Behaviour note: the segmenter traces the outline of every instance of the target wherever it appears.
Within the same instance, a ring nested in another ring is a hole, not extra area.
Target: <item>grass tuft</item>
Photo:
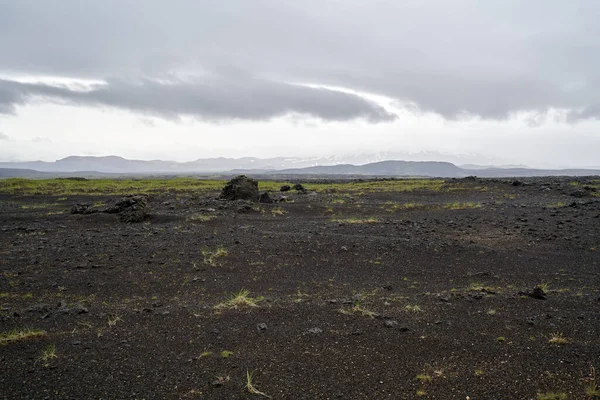
[[[214,215],[200,214],[195,214],[197,215],[193,215],[187,219],[190,221],[195,222],[207,222],[212,220],[216,218]]]
[[[233,352],[232,351],[224,350],[221,353],[221,357],[224,358],[229,358],[232,354],[233,356]]]
[[[556,345],[565,345],[569,343],[568,339],[564,337],[564,334],[560,333],[556,332],[558,333],[552,333],[549,340],[548,339],[548,343]]]
[[[416,313],[423,312],[423,310],[420,306],[416,305],[406,305],[404,308],[405,311],[410,312]]]
[[[250,297],[250,291],[243,289],[238,292],[231,295],[230,299],[226,301],[215,306],[216,309],[232,309],[245,308],[258,307],[258,303],[264,299],[261,297],[254,298]]]
[[[379,223],[380,219],[374,217],[362,218],[351,217],[347,218],[335,218],[331,219],[331,222],[346,224],[360,224]]]
[[[44,366],[49,366],[48,361],[59,357],[57,356],[56,352],[56,348],[55,344],[49,344],[43,351],[41,356],[40,357],[36,362],[38,361],[42,361]]]
[[[260,391],[254,386],[253,379],[253,371],[251,374],[247,369],[247,373],[246,380],[247,380],[246,387],[248,392],[252,394],[263,396],[267,398],[271,398],[270,396]]]
[[[227,256],[229,251],[223,246],[219,246],[216,250],[212,251],[208,249],[203,249],[202,254],[204,258],[203,262],[207,265],[215,266],[218,264],[218,260]]]
[[[120,316],[116,315],[112,316],[109,316],[108,320],[107,322],[110,327],[115,327],[118,322],[122,322],[123,320]]]
[[[483,206],[479,203],[471,202],[463,202],[465,203],[457,202],[452,202],[454,203],[449,203],[444,205],[443,208],[451,210],[458,210],[469,209],[480,208]]]
[[[271,210],[272,215],[276,216],[281,215],[283,215],[287,213],[283,208],[279,207],[276,207]]]
[[[584,378],[583,377],[585,394],[589,399],[600,398],[600,391],[597,384],[595,368],[591,365],[589,375]]]
[[[537,396],[537,400],[567,400],[567,394],[562,392],[547,392],[545,393],[538,393]]]
[[[34,338],[41,337],[46,335],[45,331],[27,328],[19,330],[17,329],[8,332],[0,333],[0,345],[5,345],[29,339]]]
[[[341,313],[349,315],[356,314],[370,318],[374,318],[377,314],[374,312],[362,306],[361,306],[360,302],[356,302],[354,306],[349,309],[340,309]]]

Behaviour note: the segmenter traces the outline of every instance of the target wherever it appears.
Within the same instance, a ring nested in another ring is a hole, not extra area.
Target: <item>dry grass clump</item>
[[[45,336],[47,332],[40,330],[38,330],[27,328],[23,329],[15,329],[8,332],[0,333],[0,345],[5,345],[24,340]]]
[[[334,218],[330,221],[332,222],[344,224],[364,224],[377,223],[381,220],[375,217],[359,218],[354,217],[350,217],[348,218]]]
[[[251,374],[247,369],[247,373],[246,380],[247,380],[246,387],[248,392],[252,394],[259,395],[267,398],[271,398],[271,397],[263,392],[259,391],[254,385],[253,380],[253,371]]]
[[[556,332],[558,333],[552,333],[548,341],[548,343],[556,345],[565,345],[569,343],[568,339],[564,337],[564,334],[560,333]]]
[[[231,295],[230,299],[215,306],[216,309],[231,309],[248,308],[259,307],[258,303],[264,299],[262,297],[258,297],[254,298],[250,297],[250,291],[243,289],[238,292]]]

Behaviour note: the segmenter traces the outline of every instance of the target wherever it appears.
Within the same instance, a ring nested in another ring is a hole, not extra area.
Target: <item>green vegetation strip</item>
[[[12,178],[10,179],[0,179],[0,193],[15,195],[52,195],[56,196],[79,195],[122,195],[134,193],[143,194],[166,192],[211,192],[218,191],[226,184],[225,180],[182,178],[160,179],[63,179],[30,179]],[[388,192],[422,190],[440,191],[444,184],[444,180],[426,179],[399,179],[401,180],[336,183],[312,183],[308,182],[304,185],[310,190],[319,192],[336,190],[358,194],[369,192]],[[259,186],[260,190],[271,191],[278,191],[281,186],[290,182],[276,181],[260,181]]]
[[[17,330],[17,329],[7,332],[0,333],[0,346],[20,341],[43,336],[46,334],[44,331],[39,330],[35,330],[27,328],[28,329]]]

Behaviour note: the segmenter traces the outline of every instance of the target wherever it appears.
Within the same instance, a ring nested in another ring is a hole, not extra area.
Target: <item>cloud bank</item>
[[[182,115],[195,117],[204,120],[226,120],[231,119],[264,120],[293,113],[297,113],[332,121],[342,121],[357,118],[363,118],[373,122],[390,121],[396,117],[377,104],[356,95],[320,88],[314,88],[255,79],[241,79],[218,78],[202,82],[194,81],[175,81],[163,82],[147,79],[139,79],[135,81],[113,80],[104,85],[99,85],[87,90],[74,90],[65,86],[60,86],[38,83],[25,83],[6,80],[0,80],[0,113],[14,113],[17,105],[24,104],[35,98],[77,105],[114,107],[169,119],[177,119]]]
[[[486,0],[376,2],[364,0],[326,1],[307,0],[302,2],[265,0],[216,2],[205,0],[177,0],[170,2],[151,0],[81,2],[76,0],[45,2],[30,0],[4,0],[0,5],[0,64],[3,74],[44,75],[100,79],[109,84],[84,92],[3,81],[0,88],[0,113],[15,113],[15,107],[40,96],[73,104],[116,107],[169,118],[187,114],[206,119],[263,119],[295,112],[335,121],[362,118],[375,122],[391,120],[395,117],[364,98],[339,92],[295,86],[288,82],[304,82],[382,95],[452,119],[467,115],[490,119],[503,119],[522,111],[543,113],[550,109],[569,109],[571,121],[600,118],[600,3],[594,0],[554,1]],[[188,80],[182,76],[204,74],[205,78]]]

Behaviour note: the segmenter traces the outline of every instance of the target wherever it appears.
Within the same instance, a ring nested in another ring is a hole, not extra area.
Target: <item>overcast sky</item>
[[[215,156],[305,156],[390,151],[435,151],[445,154],[481,154],[502,163],[520,163],[535,166],[600,166],[600,2],[596,0],[300,0],[168,0],[0,0],[0,161],[41,159],[50,161],[70,155],[119,155],[130,158],[188,160]]]

